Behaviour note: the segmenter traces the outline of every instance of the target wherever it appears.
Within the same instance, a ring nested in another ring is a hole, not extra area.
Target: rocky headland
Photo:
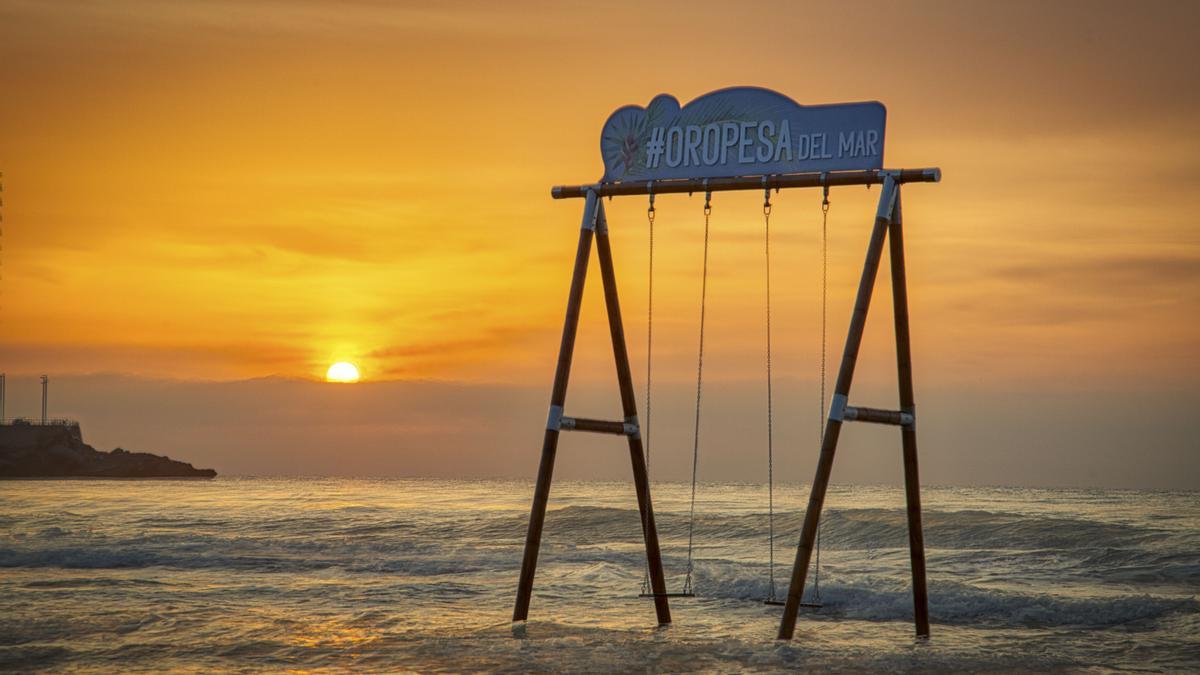
[[[83,441],[79,425],[74,423],[41,425],[18,420],[0,425],[0,479],[5,478],[214,478],[217,471],[210,469],[197,469],[188,463],[144,452],[132,452],[117,448],[109,452],[98,451]]]

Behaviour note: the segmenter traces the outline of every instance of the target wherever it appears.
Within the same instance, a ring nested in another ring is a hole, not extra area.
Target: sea
[[[782,608],[765,604],[773,570],[778,594],[784,595],[809,487],[776,486],[774,570],[764,485],[700,484],[694,521],[689,518],[690,484],[655,483],[653,490],[670,590],[680,590],[686,568],[688,528],[693,523],[694,598],[672,599],[673,624],[657,626],[652,602],[638,598],[646,568],[632,484],[565,482],[553,485],[529,622],[513,625],[511,619],[532,490],[530,482],[229,478],[208,481],[10,481],[0,483],[0,669],[8,671],[168,671],[565,672],[992,671],[1200,671],[1200,493],[928,486],[923,492],[932,633],[928,640],[914,637],[903,491],[895,487],[834,485],[821,528],[819,587],[805,592],[823,606],[803,611],[793,641],[775,640]]]

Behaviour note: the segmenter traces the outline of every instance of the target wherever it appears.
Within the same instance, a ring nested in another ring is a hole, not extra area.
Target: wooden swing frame
[[[900,426],[901,434],[916,636],[928,637],[930,633],[916,438],[916,424],[900,194],[900,186],[907,182],[940,182],[940,169],[850,171],[610,183],[553,187],[553,198],[585,198],[583,216],[524,551],[512,621],[527,620],[560,431],[584,431],[626,436],[646,551],[652,595],[659,625],[672,623],[652,504],[629,359],[620,311],[610,238],[602,198],[616,196],[881,184],[882,188],[827,421],[777,638],[792,639],[842,424],[854,421]],[[616,421],[576,418],[563,414],[588,265],[594,240],[597,249],[624,419]],[[885,241],[889,243],[899,390],[899,410],[889,410],[847,405],[847,401]]]

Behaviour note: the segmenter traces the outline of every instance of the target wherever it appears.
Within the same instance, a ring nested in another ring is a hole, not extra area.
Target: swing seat
[[[799,606],[805,608],[819,609],[823,607],[823,603],[817,602],[809,602],[801,601]],[[786,601],[772,600],[768,599],[763,601],[763,604],[774,606],[786,606]]]
[[[667,598],[692,598],[696,597],[695,592],[669,592],[660,594],[650,593],[639,593],[638,598],[656,598],[660,597]]]

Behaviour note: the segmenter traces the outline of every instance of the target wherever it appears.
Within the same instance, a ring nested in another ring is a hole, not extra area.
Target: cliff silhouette
[[[98,451],[83,441],[80,426],[74,423],[42,425],[17,420],[12,423],[0,425],[0,478],[65,478],[69,477],[104,478],[214,478],[217,472],[211,469],[197,469],[188,463],[144,452],[130,452],[120,448],[107,452]]]

